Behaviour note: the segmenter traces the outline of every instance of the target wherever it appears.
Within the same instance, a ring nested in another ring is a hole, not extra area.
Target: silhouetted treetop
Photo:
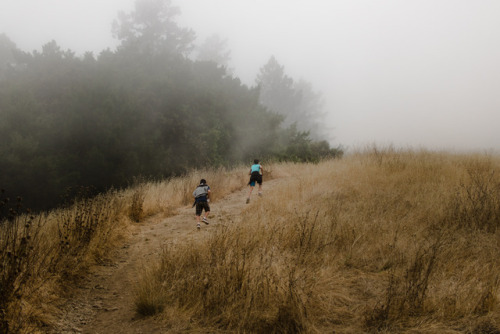
[[[322,95],[314,91],[311,84],[303,79],[295,81],[285,73],[284,66],[280,65],[274,56],[271,56],[267,63],[260,68],[260,71],[256,77],[256,83],[260,90],[260,102],[271,110],[279,114],[284,116],[283,127],[291,127],[294,123],[298,130],[308,132],[311,137],[317,140],[323,140],[328,139],[329,135],[328,130],[325,125],[325,113],[323,109],[324,105]]]
[[[193,42],[195,38],[195,34],[191,29],[179,27],[174,18],[181,13],[179,8],[172,5],[171,0],[137,0],[135,3],[135,10],[129,13],[120,12],[117,19],[113,22],[113,33],[114,37],[121,41],[120,49],[124,49],[129,52],[134,51],[142,55],[175,54],[185,56],[190,53],[193,48]]]

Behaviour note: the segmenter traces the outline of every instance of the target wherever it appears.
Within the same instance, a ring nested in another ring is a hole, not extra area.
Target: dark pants
[[[252,172],[250,179],[248,184],[252,186],[255,186],[255,182],[256,183],[260,185],[262,184],[262,175],[259,174],[259,172]]]
[[[196,216],[201,216],[203,210],[205,210],[205,212],[210,212],[210,208],[208,202],[204,201],[200,202],[196,202]]]

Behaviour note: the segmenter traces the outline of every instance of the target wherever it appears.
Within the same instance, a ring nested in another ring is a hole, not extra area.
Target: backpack
[[[198,198],[202,196],[206,196],[208,194],[209,186],[205,184],[206,185],[200,185],[195,189],[193,193],[193,197]]]

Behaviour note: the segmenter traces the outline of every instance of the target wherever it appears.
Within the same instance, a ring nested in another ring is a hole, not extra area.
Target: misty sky
[[[177,18],[180,26],[193,28],[200,44],[206,37],[215,33],[226,39],[232,56],[231,66],[244,83],[253,85],[256,74],[272,55],[285,67],[285,72],[296,80],[303,78],[325,97],[333,136],[332,145],[352,148],[370,145],[439,149],[456,151],[471,150],[500,150],[500,0],[262,0],[173,0],[183,13]],[[129,13],[135,0],[0,0],[0,33],[4,32],[23,51],[40,50],[43,44],[55,40],[63,50],[70,49],[80,54],[92,50],[96,55],[105,48],[114,49],[117,42],[111,37],[111,24],[120,9]]]

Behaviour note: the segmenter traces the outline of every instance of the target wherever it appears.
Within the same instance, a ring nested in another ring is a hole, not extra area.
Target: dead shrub
[[[442,244],[442,239],[440,237],[433,241],[428,241],[426,245],[421,245],[417,248],[412,260],[407,266],[405,272],[398,272],[394,269],[391,269],[385,293],[385,298],[384,302],[378,303],[372,311],[365,317],[365,324],[367,328],[374,328],[378,330],[385,328],[392,328],[395,324],[403,321],[409,317],[419,316],[424,310],[424,305],[431,277],[435,269]]]
[[[129,216],[133,222],[139,222],[143,219],[144,213],[143,206],[145,198],[145,193],[144,186],[140,185],[138,186],[137,186],[132,195],[131,202],[129,210]]]
[[[3,191],[0,200],[0,211],[4,213],[0,218],[0,333],[15,332],[21,328],[23,324],[20,313],[15,302],[19,300],[24,292],[28,281],[39,274],[38,270],[40,265],[40,260],[44,258],[44,254],[40,253],[40,230],[44,221],[40,217],[36,218],[29,213],[29,210],[23,210],[21,198],[17,198],[17,201],[12,208],[9,205],[10,200],[6,197]]]
[[[457,190],[451,206],[452,207],[450,215],[451,223],[464,228],[478,229],[493,233],[500,227],[500,181],[497,175],[499,171],[494,168],[490,161],[484,160],[470,162],[466,169],[467,179],[461,182]]]

